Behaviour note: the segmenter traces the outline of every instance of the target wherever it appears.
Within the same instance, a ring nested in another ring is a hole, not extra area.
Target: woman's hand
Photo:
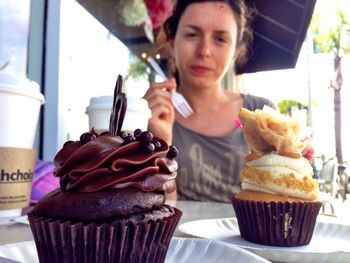
[[[171,99],[171,94],[176,88],[176,82],[174,78],[172,78],[163,82],[157,83],[152,84],[143,97],[148,101],[148,105],[152,113],[152,115],[148,123],[148,129],[156,136],[162,138],[167,141],[168,145],[172,144],[172,128],[175,118],[175,114],[173,105]]]

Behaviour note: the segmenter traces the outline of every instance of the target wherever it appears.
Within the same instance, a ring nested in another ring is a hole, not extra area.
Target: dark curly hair
[[[238,31],[237,34],[237,51],[236,64],[241,65],[245,63],[247,59],[248,49],[253,40],[253,33],[251,27],[251,23],[253,16],[255,13],[255,9],[248,5],[245,0],[177,0],[175,5],[173,11],[172,15],[165,21],[163,27],[168,41],[174,39],[176,34],[179,22],[184,12],[188,6],[194,3],[215,2],[220,2],[225,3],[229,5],[234,14],[237,24]]]

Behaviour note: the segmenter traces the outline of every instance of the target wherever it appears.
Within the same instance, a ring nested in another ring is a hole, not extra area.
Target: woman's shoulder
[[[276,107],[272,101],[266,98],[249,94],[241,94],[243,98],[243,107],[248,109],[249,110],[261,109],[266,105],[276,109]]]

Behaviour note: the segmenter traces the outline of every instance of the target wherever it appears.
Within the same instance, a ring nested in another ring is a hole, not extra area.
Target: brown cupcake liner
[[[149,263],[164,262],[170,241],[182,214],[180,210],[174,208],[174,214],[161,220],[153,221],[149,221],[146,223],[119,222],[107,223],[99,225],[92,223],[86,225],[82,223],[72,223],[68,221],[64,221],[34,217],[29,218],[30,224],[36,245],[40,263],[53,262],[61,263],[96,262],[106,263],[110,262],[131,263],[138,263],[136,262]]]
[[[240,200],[232,197],[232,203],[237,219],[241,237],[247,241],[259,244],[277,246],[285,246],[285,247],[306,245],[310,243],[315,225],[317,216],[321,207],[321,202],[270,202],[256,201]]]

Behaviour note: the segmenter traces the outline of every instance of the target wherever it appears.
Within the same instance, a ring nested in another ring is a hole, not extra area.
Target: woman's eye
[[[186,32],[185,37],[189,38],[197,36],[196,35],[196,33],[187,33]]]
[[[222,44],[226,43],[227,43],[227,42],[226,38],[222,37],[217,37],[216,40],[217,41],[220,43],[224,43]]]

